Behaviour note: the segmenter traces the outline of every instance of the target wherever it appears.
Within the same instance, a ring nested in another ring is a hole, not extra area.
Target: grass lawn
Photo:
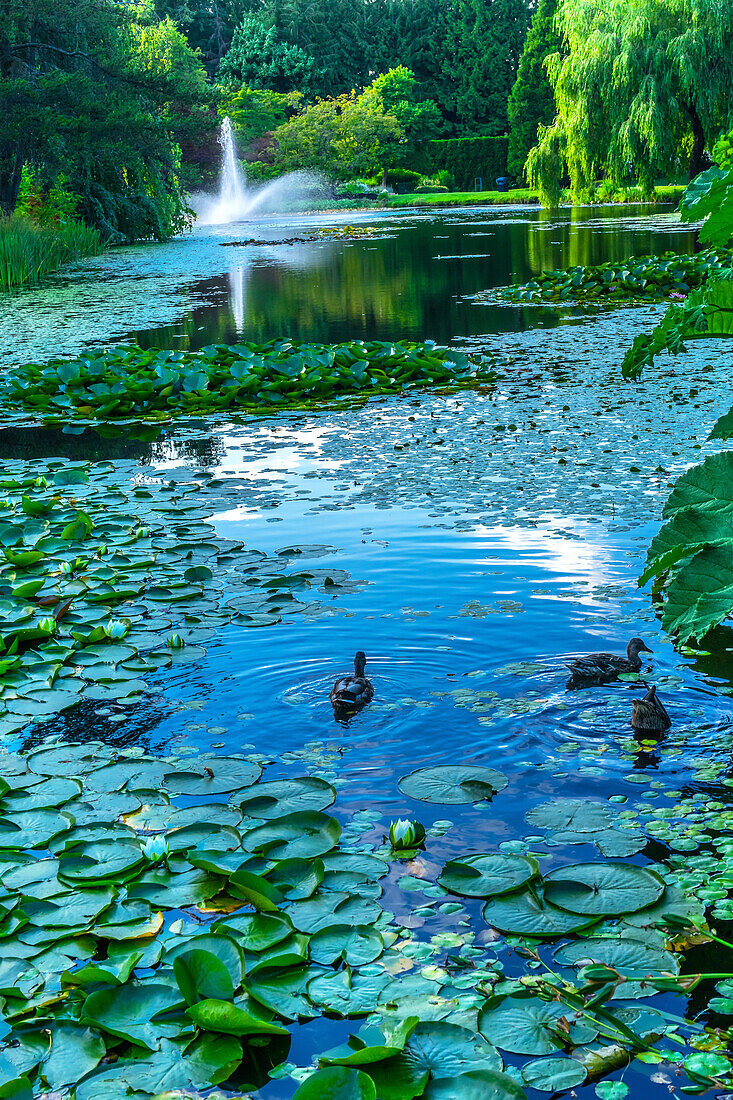
[[[396,195],[388,200],[388,207],[407,207],[456,205],[495,205],[538,204],[538,192],[527,189],[513,189],[507,192],[492,191],[470,192],[452,192],[432,194],[414,194]],[[686,188],[683,184],[658,185],[655,189],[656,200],[660,202],[678,202]],[[639,201],[633,199],[627,201]]]

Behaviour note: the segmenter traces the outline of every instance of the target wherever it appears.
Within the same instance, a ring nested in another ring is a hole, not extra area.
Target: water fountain
[[[326,181],[317,172],[303,171],[291,172],[260,186],[250,186],[238,163],[231,119],[225,116],[220,127],[219,140],[222,150],[222,159],[218,194],[213,196],[202,191],[191,196],[191,204],[197,216],[197,224],[210,225],[226,224],[245,220],[264,213],[285,212],[306,200],[324,196]]]

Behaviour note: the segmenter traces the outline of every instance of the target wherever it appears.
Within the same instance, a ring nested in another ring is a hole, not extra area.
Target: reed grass
[[[19,214],[8,217],[0,218],[0,290],[11,291],[35,284],[65,263],[90,255],[97,255],[104,250],[104,241],[99,233],[80,222],[69,219],[57,226],[39,226]]]

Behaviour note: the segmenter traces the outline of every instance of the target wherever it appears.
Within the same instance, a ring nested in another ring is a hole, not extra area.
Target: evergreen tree
[[[180,140],[200,125],[207,125],[206,110],[209,93],[200,62],[170,19],[160,21],[149,4],[122,5],[110,0],[27,0],[22,4],[0,5],[0,212],[11,213],[15,206],[23,167],[28,166],[44,187],[64,175],[78,200],[77,212],[113,240],[168,236],[185,225],[185,207],[180,185]]]
[[[510,174],[519,177],[523,175],[525,162],[530,149],[536,144],[539,125],[549,126],[555,117],[555,98],[545,63],[546,57],[561,50],[561,39],[555,27],[557,0],[539,0],[524,46],[515,83],[509,99],[508,112],[510,131],[509,137],[508,168]]]
[[[244,87],[263,89],[284,93],[296,90],[306,95],[312,92],[316,71],[315,61],[305,50],[282,39],[274,26],[266,27],[261,16],[247,15],[235,30],[230,47],[220,63],[217,73],[217,79],[224,87],[235,90]]]
[[[528,10],[525,0],[459,0],[455,21],[455,59],[451,65],[451,71],[457,74],[456,117],[459,127],[465,132],[490,135],[505,134],[508,128],[508,100],[515,80],[528,26]]]

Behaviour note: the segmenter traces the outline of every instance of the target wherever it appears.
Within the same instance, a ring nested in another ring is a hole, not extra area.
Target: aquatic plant
[[[692,255],[667,252],[659,256],[634,257],[623,261],[611,261],[600,264],[546,272],[524,285],[503,288],[498,292],[476,296],[477,300],[490,296],[514,302],[589,302],[601,304],[635,300],[654,301],[677,296],[685,296],[711,279],[716,278],[733,263],[733,251],[727,247],[720,246]]]
[[[204,654],[199,644],[211,635],[207,615],[253,627],[270,625],[307,608],[295,595],[327,583],[330,597],[342,590],[348,575],[332,570],[286,570],[287,555],[268,556],[223,540],[205,519],[209,514],[199,485],[180,483],[138,485],[121,477],[108,464],[64,463],[59,460],[47,465],[5,462],[0,490],[5,495],[0,504],[0,736],[90,699],[131,705],[149,688],[144,676],[170,664],[192,661]]]
[[[37,283],[65,263],[90,255],[97,255],[104,250],[104,242],[99,233],[80,222],[69,219],[61,224],[40,226],[23,217],[0,218],[0,290],[14,290]]]
[[[440,347],[432,343],[359,341],[333,345],[298,343],[288,340],[274,340],[263,344],[211,345],[197,352],[144,349],[134,346],[92,350],[75,359],[56,359],[45,365],[29,364],[10,372],[0,392],[0,403],[53,417],[110,420],[128,417],[162,419],[174,415],[241,409],[260,410],[288,406],[299,407],[309,402],[389,393],[416,386],[471,386],[496,380],[497,376],[488,359]]]
[[[488,951],[453,933],[420,943],[381,906],[382,882],[390,872],[389,849],[350,844],[340,822],[328,812],[337,795],[333,785],[315,775],[262,780],[259,760],[241,756],[153,757],[92,741],[47,744],[26,753],[0,753],[0,881],[3,885],[0,970],[5,1020],[0,1061],[8,1097],[73,1087],[76,1100],[159,1095],[223,1084],[230,1090],[253,1092],[270,1078],[298,1072],[300,1098],[332,1097],[523,1098],[525,1085],[554,1092],[602,1076],[637,1055],[662,1061],[669,1053],[659,1042],[676,1042],[693,1086],[730,1083],[731,1064],[702,1029],[633,1002],[658,990],[689,990],[702,975],[680,975],[679,959],[658,929],[710,935],[696,908],[663,880],[662,868],[612,862],[580,863],[541,874],[534,858],[496,853],[460,857],[444,866],[436,895],[480,898],[487,924],[511,932],[530,966],[526,975],[512,979]],[[315,1073],[288,1064],[291,1024],[325,1014],[368,1022],[341,1047],[321,1053]],[[432,962],[412,974],[402,965],[409,956]],[[731,975],[713,974],[725,999]]]

